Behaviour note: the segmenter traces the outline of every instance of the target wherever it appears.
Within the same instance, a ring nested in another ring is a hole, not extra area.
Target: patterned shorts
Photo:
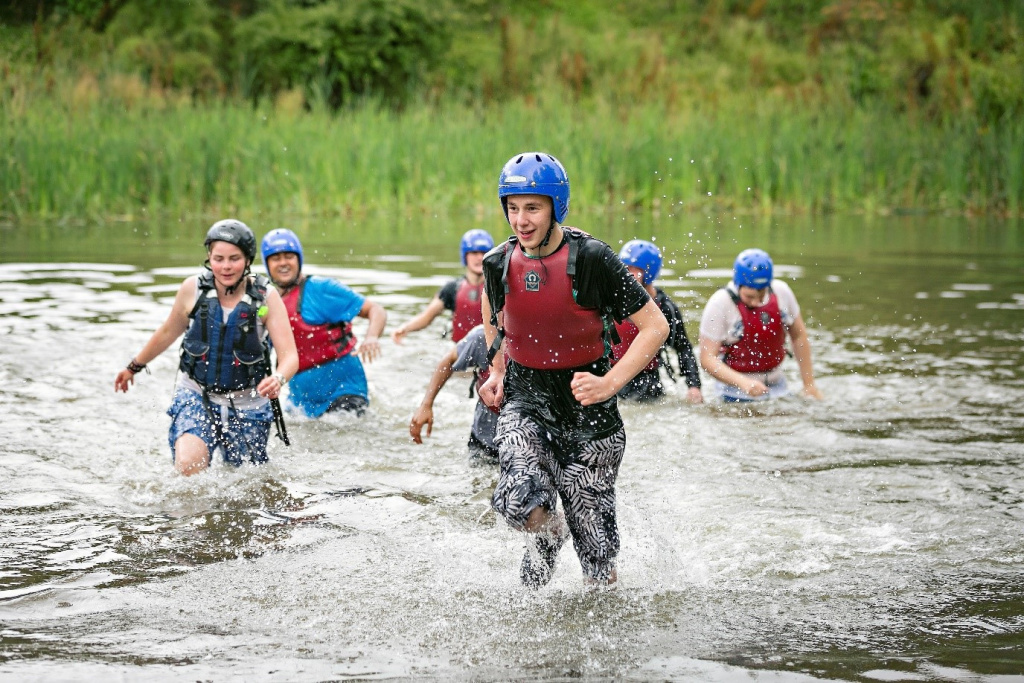
[[[609,437],[577,444],[556,444],[549,433],[534,420],[506,407],[499,417],[495,442],[499,452],[499,477],[492,499],[492,506],[514,528],[522,530],[529,515],[535,507],[542,506],[551,513],[555,510],[558,498],[562,499],[566,520],[585,576],[600,581],[607,580],[612,570],[620,547],[615,508],[615,483],[626,445],[625,431],[621,428]],[[573,454],[571,458],[555,458],[555,448],[560,445]]]
[[[194,391],[179,387],[176,391],[167,414],[173,417],[168,437],[173,460],[176,442],[183,434],[191,434],[201,439],[206,444],[211,462],[214,453],[219,447],[227,464],[239,466],[246,462],[261,464],[268,461],[266,448],[273,416],[269,403],[259,408],[243,410],[211,403],[210,407],[215,413],[220,426],[218,430],[202,400],[202,396]]]

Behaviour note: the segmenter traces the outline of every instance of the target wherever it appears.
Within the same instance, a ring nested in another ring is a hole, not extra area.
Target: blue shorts
[[[216,416],[220,426],[219,431],[204,403],[201,394],[185,388],[177,387],[171,405],[167,412],[172,418],[169,434],[169,442],[173,461],[176,441],[184,434],[191,434],[201,439],[207,445],[211,463],[214,453],[219,447],[227,464],[239,466],[246,462],[257,464],[265,463],[268,459],[266,450],[273,414],[269,403],[259,408],[242,410],[210,403],[210,408]]]

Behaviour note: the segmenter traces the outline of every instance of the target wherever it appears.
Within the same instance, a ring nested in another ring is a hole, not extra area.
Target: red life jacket
[[[582,308],[574,301],[572,277],[567,272],[570,248],[567,243],[542,260],[527,257],[517,245],[510,243],[509,248],[514,250],[508,264],[504,309],[504,329],[507,353],[516,362],[526,367],[540,370],[578,367],[598,360],[605,355],[604,322],[599,310]]]
[[[615,323],[615,328],[618,334],[620,341],[612,346],[612,356],[611,361],[613,365],[617,363],[624,356],[639,333],[639,328],[628,319],[619,323]],[[653,370],[659,368],[659,356],[655,355],[643,370]]]
[[[483,323],[481,304],[481,298],[483,294],[483,280],[477,285],[472,285],[464,277],[460,282],[456,293],[455,306],[452,318],[452,340],[457,343],[462,339],[475,327]]]
[[[281,297],[285,305],[294,337],[299,359],[299,372],[313,368],[348,355],[357,344],[350,322],[312,325],[304,321],[301,314],[301,308],[304,289],[308,278],[304,278],[300,284],[289,289]]]
[[[769,289],[767,302],[760,307],[751,308],[742,303],[737,294],[731,290],[727,290],[739,309],[743,325],[742,337],[735,343],[725,347],[724,362],[731,368],[740,372],[766,372],[780,365],[785,357],[785,331],[779,306],[777,296]]]

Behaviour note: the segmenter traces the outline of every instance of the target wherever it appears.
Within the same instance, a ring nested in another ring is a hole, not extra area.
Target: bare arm
[[[434,371],[424,397],[419,407],[413,415],[410,425],[410,434],[414,442],[418,444],[423,443],[421,434],[423,426],[426,425],[428,438],[432,433],[433,417],[433,402],[436,397],[453,373],[453,366],[457,359],[457,349],[452,349],[440,362]]]
[[[805,396],[821,400],[823,396],[815,385],[814,378],[811,348],[805,325],[801,316],[797,316],[794,322],[789,328],[789,333],[793,346],[794,355],[797,361],[803,385],[803,392]]]
[[[701,334],[700,339],[700,362],[702,367],[713,377],[726,384],[734,386],[751,396],[759,396],[768,392],[768,387],[763,383],[731,368],[723,362],[720,356],[723,342],[713,340]]]
[[[398,327],[392,334],[392,340],[396,343],[400,344],[405,335],[411,332],[417,331],[426,327],[444,310],[444,304],[438,296],[435,296],[423,311]]]
[[[139,353],[134,357],[134,361],[140,365],[146,365],[162,353],[184,333],[188,326],[189,320],[188,316],[195,298],[196,284],[196,278],[192,277],[185,280],[179,288],[170,312],[166,320],[157,329]],[[114,385],[115,391],[127,392],[129,386],[133,383],[134,373],[126,368],[120,371],[116,377]]]
[[[267,298],[268,311],[264,322],[277,356],[277,366],[275,374],[264,378],[257,387],[257,393],[271,399],[277,398],[283,385],[298,371],[298,357],[293,335],[286,308],[276,290],[269,290]],[[282,377],[284,382],[279,381]]]
[[[505,342],[503,341],[501,346],[491,362],[490,373],[487,380],[479,390],[479,397],[487,405],[498,409],[503,401],[504,379],[506,368],[504,350]],[[489,350],[498,334],[498,330],[491,322],[491,309],[488,296],[483,296],[481,302],[485,339]],[[499,312],[499,322],[503,316],[503,312]]]
[[[575,373],[572,383],[574,397],[584,406],[591,405],[606,400],[615,394],[648,364],[664,343],[669,331],[668,324],[662,312],[653,300],[648,300],[644,307],[629,317],[639,330],[638,334],[624,356],[603,377],[581,372]]]
[[[384,308],[379,304],[366,299],[358,315],[369,320],[367,332],[359,348],[358,353],[363,362],[371,362],[380,357],[380,349],[379,338],[383,331],[387,320],[387,314]]]

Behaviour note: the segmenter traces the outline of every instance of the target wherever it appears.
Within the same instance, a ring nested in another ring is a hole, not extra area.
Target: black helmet
[[[225,219],[217,222],[209,229],[203,245],[209,250],[211,243],[215,241],[223,241],[234,245],[240,248],[247,259],[250,263],[254,261],[257,247],[255,236],[251,229],[241,221],[234,219]]]

